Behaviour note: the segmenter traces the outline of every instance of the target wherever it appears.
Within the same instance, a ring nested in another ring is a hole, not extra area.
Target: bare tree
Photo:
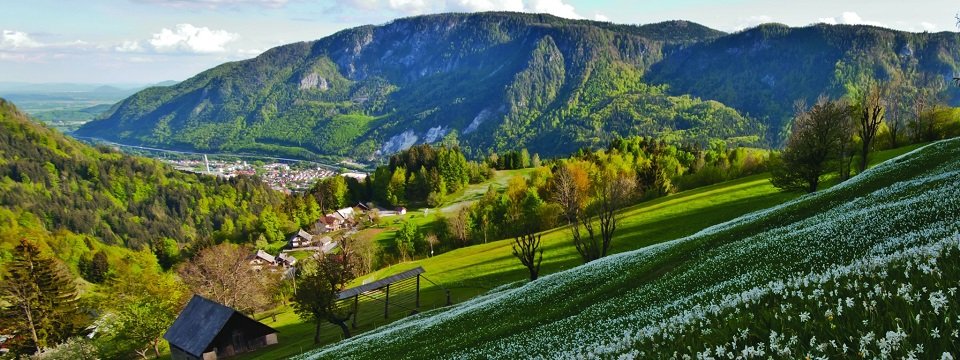
[[[934,131],[934,123],[932,120],[928,121],[928,111],[932,104],[936,104],[944,86],[944,79],[938,76],[931,76],[924,74],[919,77],[918,88],[913,97],[913,113],[914,117],[913,130],[914,140],[919,142],[932,140],[935,136]]]
[[[255,311],[263,309],[270,304],[270,288],[277,285],[271,281],[277,277],[265,276],[250,266],[248,259],[253,252],[250,248],[225,243],[204,249],[189,261],[182,264],[177,271],[185,284],[194,292],[212,300],[249,314]]]
[[[569,226],[575,247],[587,263],[597,257],[593,254],[599,254],[599,248],[595,238],[595,230],[589,216],[584,213],[588,199],[590,185],[589,174],[583,165],[573,162],[569,162],[559,165],[553,178],[554,201],[560,205],[562,216]]]
[[[899,139],[904,127],[904,118],[908,110],[907,109],[908,88],[900,78],[896,78],[889,83],[889,91],[887,91],[885,103],[887,104],[886,115],[884,119],[888,129],[892,148],[899,148]]]
[[[541,247],[541,234],[534,232],[527,232],[515,237],[512,248],[514,256],[518,258],[524,266],[528,269],[530,281],[534,281],[538,278],[540,267],[543,257],[543,250]]]
[[[429,255],[431,258],[434,254],[434,246],[440,243],[437,235],[436,234],[431,232],[426,235],[424,239],[429,246],[430,247],[430,251]]]
[[[602,242],[600,249],[600,257],[606,256],[612,243],[612,239],[619,222],[618,211],[630,203],[637,185],[635,177],[631,174],[613,169],[606,169],[599,173],[596,179],[594,194],[594,207],[599,223]]]
[[[467,246],[470,240],[469,237],[470,224],[469,223],[470,209],[465,206],[459,209],[454,217],[450,218],[448,224],[448,228],[453,235],[459,242],[461,246]],[[486,236],[484,241],[486,244]],[[484,227],[484,233],[486,230]]]
[[[857,105],[858,112],[856,118],[858,122],[858,126],[857,130],[861,139],[860,158],[858,173],[861,173],[866,170],[868,163],[870,150],[878,130],[884,119],[884,101],[887,91],[885,85],[876,83],[871,83],[864,91]]]

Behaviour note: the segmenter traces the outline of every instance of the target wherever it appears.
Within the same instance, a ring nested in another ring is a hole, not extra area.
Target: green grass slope
[[[763,174],[683,192],[637,205],[625,210],[625,219],[613,250],[617,252],[629,251],[692,234],[702,228],[730,220],[738,216],[779,204],[797,195],[781,193],[772,186]],[[422,283],[421,309],[431,309],[443,306],[446,300],[444,288],[450,289],[452,301],[458,303],[469,300],[499,286],[524,280],[528,276],[526,271],[511,254],[511,240],[500,240],[456,250],[426,259],[402,263],[357,279],[357,283],[370,279],[378,279],[421,265],[427,272],[425,276],[443,288],[426,281]],[[242,355],[240,359],[274,359],[300,354],[313,348],[312,339],[314,328],[312,324],[302,322],[289,309],[277,315],[277,321],[273,322],[272,316],[265,316],[262,321],[279,330],[280,344],[257,352]],[[543,273],[552,273],[579,266],[581,262],[565,230],[555,230],[543,236],[544,252]],[[368,311],[382,314],[383,303],[369,299],[360,299],[361,319],[375,319],[366,323],[362,321],[357,332],[369,331],[407,316],[406,312],[394,311],[389,319],[367,315]],[[325,326],[322,332],[325,344],[341,340],[339,329]],[[518,174],[527,170],[500,171],[498,174]],[[389,236],[390,229],[377,235],[377,240]],[[426,219],[420,214],[415,220]],[[491,182],[500,183],[499,177]]]
[[[924,354],[939,357],[942,351],[951,351],[957,328],[956,296],[957,266],[949,257],[960,245],[956,234],[960,229],[960,139],[936,143],[889,161],[839,186],[705,229],[693,235],[615,255],[520,286],[506,286],[450,308],[425,313],[310,353],[303,358],[529,358],[533,357],[614,358],[655,358],[735,352],[763,356],[864,356]],[[462,270],[483,273],[498,265],[493,262]],[[547,240],[546,259],[559,258]],[[624,238],[641,240],[626,227]],[[483,245],[466,251],[484,251]]]

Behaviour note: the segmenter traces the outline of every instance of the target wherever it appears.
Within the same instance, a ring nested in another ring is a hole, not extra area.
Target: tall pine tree
[[[0,281],[0,298],[4,304],[1,328],[13,330],[17,340],[14,351],[24,353],[38,351],[45,347],[53,346],[78,332],[82,327],[78,301],[78,292],[72,276],[61,262],[44,253],[34,244],[23,238],[19,245],[15,248],[12,261],[8,263]]]

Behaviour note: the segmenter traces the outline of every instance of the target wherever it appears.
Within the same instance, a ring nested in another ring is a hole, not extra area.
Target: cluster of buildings
[[[210,160],[205,155],[203,159],[188,159],[164,160],[179,170],[221,176],[226,178],[242,175],[254,175],[259,174],[262,179],[274,189],[287,192],[294,191],[301,191],[309,189],[320,179],[336,175],[334,171],[320,167],[312,167],[308,168],[292,167],[288,164],[276,162],[258,166],[241,160],[233,161]],[[367,174],[359,173],[349,173],[344,176],[365,178]]]
[[[318,167],[302,169],[293,169],[288,164],[278,163],[263,165],[263,172],[261,176],[272,188],[283,191],[303,191],[309,189],[320,179],[336,175],[334,171]]]

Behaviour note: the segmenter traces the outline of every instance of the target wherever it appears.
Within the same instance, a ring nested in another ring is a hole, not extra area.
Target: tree
[[[108,337],[119,345],[121,349],[131,349],[146,360],[148,351],[152,349],[155,356],[159,358],[162,336],[176,318],[187,300],[188,290],[172,276],[166,273],[161,273],[148,269],[137,271],[133,269],[126,269],[118,273],[118,276],[110,281],[108,295],[102,300],[101,317],[98,321],[99,334]]]
[[[582,161],[572,161],[561,164],[557,169],[553,178],[554,200],[560,207],[562,216],[569,226],[574,244],[586,263],[596,258],[594,255],[600,252],[592,246],[597,245],[595,240],[595,230],[589,216],[584,213],[589,200],[589,193],[591,185],[588,170],[592,164]],[[585,235],[582,231],[586,231]]]
[[[272,208],[265,208],[260,214],[259,221],[260,219],[260,229],[261,231],[269,242],[274,242],[284,240],[284,235],[282,229],[282,223],[277,213]]]
[[[528,269],[530,281],[535,281],[538,277],[543,257],[543,250],[541,247],[541,235],[539,232],[543,230],[543,226],[541,210],[544,206],[543,202],[539,197],[535,189],[528,189],[527,193],[522,202],[520,219],[515,223],[517,235],[514,238],[514,242],[512,246],[512,254]]]
[[[247,259],[253,253],[251,249],[233,244],[225,243],[203,249],[190,261],[181,264],[177,271],[183,281],[192,291],[205,297],[248,314],[264,308],[270,303],[269,289],[274,286],[270,277],[263,276],[251,267]]]
[[[838,157],[838,148],[843,136],[843,123],[848,121],[849,115],[849,106],[840,102],[830,101],[822,96],[809,112],[798,108],[798,113],[794,120],[793,127],[785,148],[773,165],[771,182],[777,187],[786,190],[804,190],[808,192],[814,192],[818,189],[820,180],[826,169],[828,163]]]
[[[29,338],[13,350],[17,352],[38,352],[46,347],[54,345],[77,333],[82,327],[79,323],[81,316],[78,304],[78,293],[72,277],[64,265],[50,255],[44,253],[33,243],[26,239],[22,239],[13,252],[13,259],[6,265],[0,281],[0,306],[4,306],[2,318],[5,324],[0,324],[0,328],[10,328],[16,333],[29,334]]]
[[[602,170],[596,177],[594,189],[594,202],[593,207],[599,222],[601,238],[600,257],[606,256],[612,243],[612,239],[619,222],[618,211],[630,203],[636,188],[635,176],[629,172],[611,168]]]
[[[328,322],[339,327],[345,339],[351,337],[350,329],[345,323],[354,315],[352,309],[344,310],[337,307],[337,296],[355,276],[354,265],[356,261],[354,254],[346,238],[341,244],[341,253],[325,255],[319,254],[314,257],[309,257],[301,262],[298,277],[298,289],[293,298],[293,305],[295,313],[304,321],[311,321],[315,323],[315,330],[314,343],[320,343],[320,328],[323,322]]]
[[[437,169],[439,174],[443,179],[449,193],[455,193],[464,187],[469,181],[469,176],[466,158],[463,155],[458,149],[449,149],[442,146],[437,152]]]
[[[347,205],[349,192],[346,179],[342,176],[334,176],[325,178],[318,182],[315,188],[316,197],[322,211],[339,209]]]
[[[68,339],[64,342],[52,347],[44,348],[42,351],[31,357],[32,360],[90,360],[99,359],[100,354],[96,345],[89,339],[85,337],[77,336]]]
[[[78,267],[82,276],[90,282],[99,284],[105,281],[109,270],[109,265],[106,254],[102,251],[97,251],[91,259],[82,258],[78,264]]]
[[[402,261],[405,261],[415,252],[416,246],[420,241],[420,234],[417,225],[410,220],[403,222],[401,227],[396,233],[394,240],[395,246]]]
[[[899,140],[904,127],[904,119],[908,111],[907,106],[910,88],[904,85],[904,81],[899,78],[895,78],[889,85],[889,91],[886,92],[886,98],[885,103],[887,104],[886,115],[884,118],[889,134],[892,148],[899,148]]]
[[[393,206],[399,206],[406,203],[406,182],[407,176],[405,168],[401,167],[397,167],[392,174],[386,189],[386,199],[389,204]]]
[[[858,134],[861,140],[860,157],[860,161],[858,169],[858,174],[866,170],[868,163],[868,158],[870,150],[878,130],[884,119],[884,100],[886,97],[886,88],[882,84],[872,83],[863,91],[857,107]]]
[[[431,258],[434,254],[434,246],[439,244],[439,240],[437,235],[433,233],[429,233],[424,238],[425,242],[429,245],[430,250],[429,251],[429,255]]]
[[[470,209],[467,207],[461,207],[457,212],[455,216],[449,219],[447,225],[451,233],[457,240],[461,246],[465,246],[469,244],[470,238]],[[486,237],[483,241],[486,242]]]

